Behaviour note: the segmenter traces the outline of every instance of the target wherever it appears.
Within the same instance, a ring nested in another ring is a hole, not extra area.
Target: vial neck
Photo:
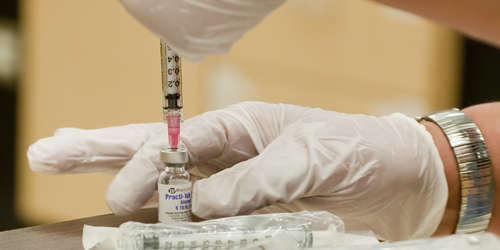
[[[169,172],[183,172],[185,171],[185,167],[184,164],[166,164],[165,166],[165,170]]]

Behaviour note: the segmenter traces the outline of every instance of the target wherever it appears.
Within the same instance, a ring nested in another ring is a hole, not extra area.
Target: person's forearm
[[[422,16],[449,26],[473,37],[483,40],[500,47],[500,32],[497,31],[500,26],[500,1],[496,0],[373,0],[373,1],[397,8]]]

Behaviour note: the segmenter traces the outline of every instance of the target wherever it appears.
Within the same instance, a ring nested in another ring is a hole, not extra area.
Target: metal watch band
[[[443,131],[447,137],[457,159],[460,178],[461,190],[461,199],[459,219],[455,232],[457,234],[475,233],[484,231],[488,226],[491,217],[493,204],[493,179],[490,155],[483,137],[479,129],[469,117],[458,109],[451,109],[430,114],[416,119],[420,121],[426,120],[437,124]]]

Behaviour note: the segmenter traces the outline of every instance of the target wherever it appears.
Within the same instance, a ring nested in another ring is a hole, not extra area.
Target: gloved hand
[[[273,10],[286,1],[284,0],[163,0],[120,0],[126,9],[142,24],[159,37],[163,39],[182,57],[189,60],[200,60],[209,55],[228,53],[234,43],[246,32],[257,25],[261,20]]]
[[[268,212],[315,210],[329,211],[345,220],[347,229],[373,230],[380,238],[388,240],[400,240],[430,236],[440,223],[447,200],[447,185],[442,163],[431,136],[424,127],[414,120],[398,113],[379,118],[363,115],[354,115],[290,105],[246,102],[217,111],[208,112],[185,121],[181,129],[181,146],[187,148],[189,153],[188,167],[196,178],[210,177],[194,183],[192,204],[193,214],[203,218],[210,218],[250,213],[263,207]],[[165,167],[159,160],[159,149],[167,147],[167,136],[164,123],[132,125],[92,130],[59,130],[54,137],[43,139],[31,146],[28,153],[31,167],[36,171],[48,173],[85,172],[122,168],[108,189],[107,197],[108,205],[118,215],[133,213],[152,196],[155,190],[158,173]]]

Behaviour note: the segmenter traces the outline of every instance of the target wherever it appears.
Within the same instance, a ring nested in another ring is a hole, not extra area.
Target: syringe
[[[179,142],[180,124],[182,121],[182,107],[183,109],[182,93],[181,60],[177,53],[170,48],[163,40],[160,40],[160,44],[162,76],[163,113],[163,120],[168,126],[169,143],[171,148],[177,148]]]
[[[342,233],[337,231],[335,226],[330,226],[321,230],[313,230],[310,226],[306,224],[290,228],[279,226],[259,228],[257,227],[244,228],[240,227],[230,227],[218,225],[212,225],[211,227],[189,228],[179,229],[166,228],[165,224],[159,224],[145,228],[138,223],[133,222],[129,222],[120,227],[123,232],[118,244],[121,250],[160,250],[183,249],[238,249],[252,243],[272,238],[276,238],[289,241],[293,241],[301,248],[306,248],[341,245],[343,242]]]
[[[216,228],[201,230],[165,230],[145,231],[121,238],[120,249],[125,250],[159,250],[182,249],[236,249],[244,247],[251,243],[278,237],[287,240],[294,240],[300,248],[311,248],[313,244],[313,233],[308,226],[304,226],[295,228],[282,228],[278,227],[270,228],[242,228],[224,229]],[[315,236],[319,233],[326,236],[330,236],[329,232],[314,232]]]
[[[342,245],[344,236],[344,224],[339,218],[325,212],[303,212],[295,214],[275,214],[244,216],[234,217],[196,223],[187,222],[148,224],[133,222],[128,222],[121,225],[117,246],[122,250],[140,250],[207,249],[238,249],[252,243],[273,238],[296,243],[299,248],[307,248]]]

